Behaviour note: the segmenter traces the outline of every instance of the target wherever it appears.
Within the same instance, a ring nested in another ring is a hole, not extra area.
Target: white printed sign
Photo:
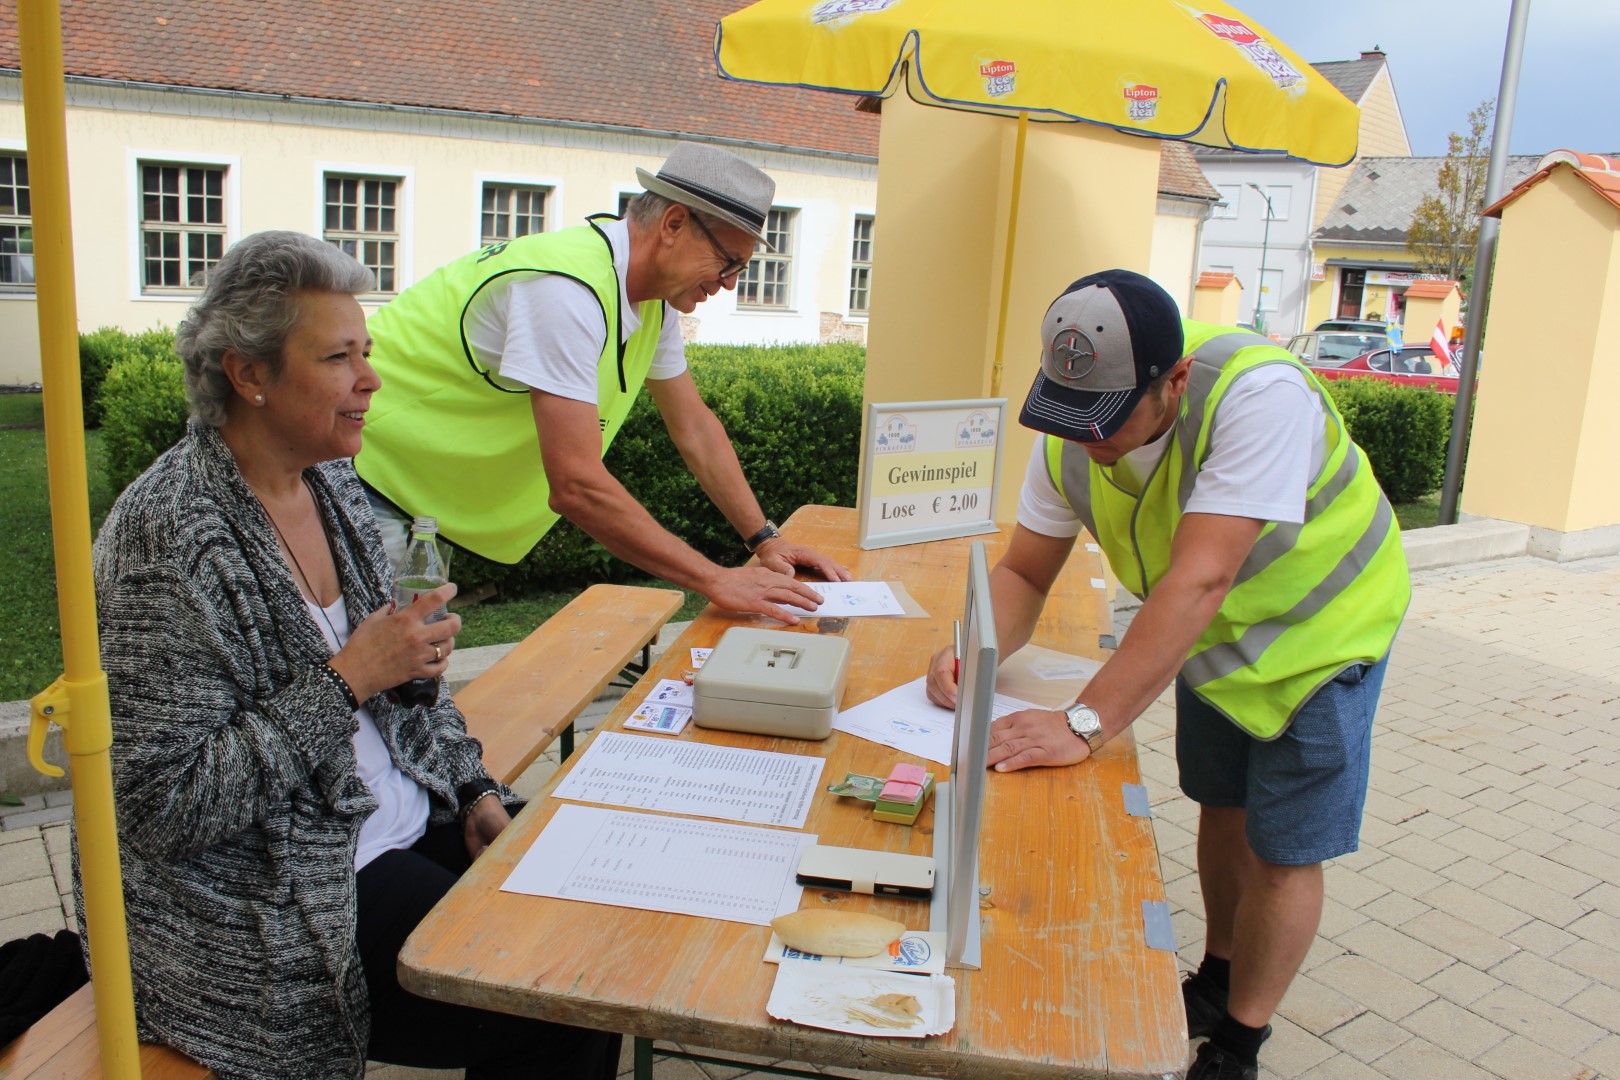
[[[995,531],[994,516],[1006,399],[971,400],[870,405],[860,496],[860,547],[871,549]]]

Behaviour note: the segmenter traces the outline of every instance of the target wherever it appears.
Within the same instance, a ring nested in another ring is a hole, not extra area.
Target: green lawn
[[[46,478],[41,398],[39,394],[0,394],[0,531],[0,550],[7,554],[0,571],[0,610],[8,614],[0,623],[0,702],[25,698],[45,688],[60,673],[62,661]],[[553,592],[523,598],[487,601],[459,608],[464,624],[457,645],[463,648],[517,641],[569,601],[575,593]],[[86,433],[92,526],[98,528],[112,502],[100,453],[99,431]],[[1395,507],[1403,530],[1436,525],[1438,493],[1413,503]],[[702,597],[690,593],[675,620],[692,619],[706,604]],[[654,580],[639,583],[662,586]]]
[[[0,394],[0,508],[0,549],[6,556],[0,571],[0,608],[7,616],[0,624],[0,700],[23,699],[45,688],[60,673],[62,660],[45,459],[42,400],[39,394]],[[87,434],[92,525],[98,526],[110,506],[111,498],[100,469],[99,431]]]

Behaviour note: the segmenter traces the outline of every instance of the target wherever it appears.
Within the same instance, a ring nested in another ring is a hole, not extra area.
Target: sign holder
[[[1007,398],[944,400],[939,402],[869,403],[859,496],[859,547],[867,550],[993,532]]]

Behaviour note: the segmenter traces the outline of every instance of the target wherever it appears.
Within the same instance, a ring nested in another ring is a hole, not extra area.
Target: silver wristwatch
[[[1103,732],[1100,717],[1096,710],[1084,704],[1077,702],[1063,709],[1068,727],[1074,735],[1085,740],[1090,750],[1095,751],[1103,742]]]

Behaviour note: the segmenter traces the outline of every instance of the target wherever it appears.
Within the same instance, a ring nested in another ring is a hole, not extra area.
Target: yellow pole
[[[44,763],[41,751],[50,722],[62,725],[73,776],[74,810],[93,972],[102,1075],[110,1080],[139,1080],[140,1072],[109,752],[112,737],[106,677],[100,665],[92,572],[67,165],[61,27],[58,0],[21,0],[18,10],[27,146],[30,169],[38,317],[42,358],[47,457],[65,675],[33,699],[28,753],[36,768],[56,776],[62,771]]]
[[[1019,111],[1012,178],[1010,203],[997,329],[995,354],[991,374],[990,397],[999,397],[1001,393],[1005,341],[1013,271],[1015,244],[1021,189],[1021,180],[1028,123],[1028,112]]]

